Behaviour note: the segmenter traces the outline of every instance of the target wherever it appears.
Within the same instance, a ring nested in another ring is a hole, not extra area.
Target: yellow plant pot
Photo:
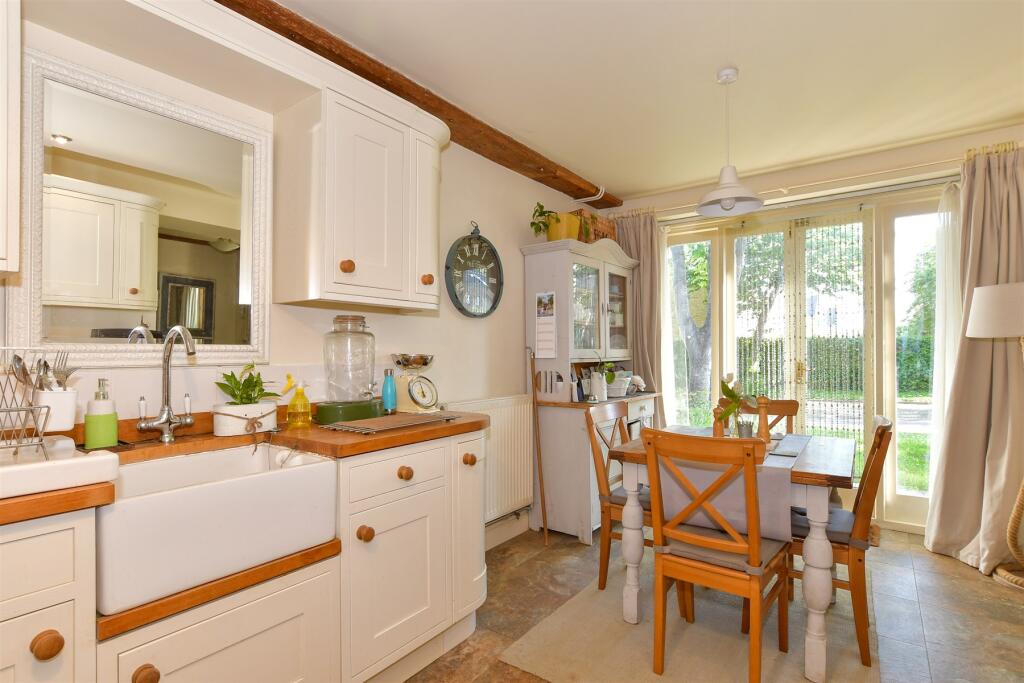
[[[578,239],[580,228],[580,217],[569,213],[557,213],[557,222],[554,216],[548,216],[548,224],[547,237],[548,241],[553,241],[565,239]]]

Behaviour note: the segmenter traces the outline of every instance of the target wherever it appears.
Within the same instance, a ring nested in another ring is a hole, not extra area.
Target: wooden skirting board
[[[448,125],[453,141],[505,167],[574,198],[592,197],[600,191],[596,185],[482,121],[298,14],[270,0],[215,0],[220,4],[400,97],[441,119]],[[595,208],[610,208],[622,205],[622,200],[607,191],[600,199],[588,203]]]
[[[0,525],[29,520],[113,503],[115,492],[114,483],[104,482],[76,487],[0,499]]]
[[[341,543],[338,538],[328,542],[201,585],[116,614],[97,617],[97,640],[102,641],[244,589],[339,554],[341,550]]]

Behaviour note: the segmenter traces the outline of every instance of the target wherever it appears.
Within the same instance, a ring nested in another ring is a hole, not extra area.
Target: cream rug
[[[596,580],[505,650],[499,659],[554,683],[571,682],[592,683],[634,681],[738,681],[747,679],[748,637],[740,632],[741,602],[738,598],[695,586],[695,624],[688,624],[680,617],[674,588],[668,594],[665,674],[659,677],[652,672],[653,604],[651,595],[653,568],[648,552],[641,568],[641,624],[627,625],[621,618],[621,591],[625,576],[624,567],[613,559],[606,591],[598,591]],[[879,682],[876,635],[871,629],[872,668],[864,667],[860,662],[848,592],[838,591],[837,602],[828,612],[828,680]],[[795,600],[789,604],[789,654],[778,651],[776,612],[774,608],[765,623],[762,645],[762,681],[804,681],[803,672],[805,616],[798,580]],[[874,622],[873,607],[869,596],[869,609]]]

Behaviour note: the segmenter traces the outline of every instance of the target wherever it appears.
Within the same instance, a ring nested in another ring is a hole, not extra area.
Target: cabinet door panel
[[[454,574],[455,620],[467,615],[482,603],[487,596],[484,528],[483,521],[486,513],[485,500],[485,476],[486,458],[484,438],[455,443],[454,464],[453,526],[454,532]]]
[[[74,677],[74,603],[70,601],[52,607],[36,611],[23,616],[0,622],[0,681],[29,682],[36,683],[73,681]],[[36,636],[48,630],[56,630],[64,640],[64,646],[57,655],[45,661],[38,661],[29,647]]]
[[[393,296],[407,292],[405,250],[407,237],[406,188],[407,129],[392,121],[340,96],[334,96],[328,105],[327,240],[327,289],[337,292],[353,292],[363,288],[383,290]],[[384,293],[368,291],[370,295]]]
[[[82,302],[113,303],[116,298],[115,287],[119,258],[117,232],[117,203],[111,200],[45,191],[43,201],[43,303]]]
[[[572,327],[574,357],[596,360],[593,351],[603,355],[604,344],[603,327],[604,323],[603,308],[604,299],[602,265],[599,261],[576,256],[571,267]]]
[[[609,358],[625,359],[630,357],[632,331],[631,327],[632,305],[631,277],[629,270],[608,264],[605,268],[607,300],[606,312],[607,330],[607,346]]]
[[[412,251],[414,292],[419,300],[436,301],[440,290],[442,275],[438,252],[439,200],[440,164],[439,151],[434,141],[416,136],[413,141],[413,156],[412,169],[413,173],[412,192],[413,205],[411,214],[413,222],[412,231],[415,241]]]
[[[446,487],[440,487],[354,515],[350,518],[346,548],[350,570],[349,582],[350,606],[351,672],[357,673],[429,631],[451,619],[451,605],[447,583],[447,557],[450,530],[446,512]],[[368,542],[357,540],[356,531],[362,526],[372,527],[375,536]]]
[[[20,201],[20,111],[21,95],[20,88],[21,22],[19,2],[0,3],[0,35],[3,39],[0,43],[0,271],[15,272],[19,269]]]
[[[157,286],[158,214],[153,210],[126,204],[122,206],[121,261],[121,279],[117,289],[120,302],[126,305],[156,309],[158,297]]]

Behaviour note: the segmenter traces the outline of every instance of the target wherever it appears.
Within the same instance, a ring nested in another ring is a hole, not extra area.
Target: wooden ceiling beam
[[[375,59],[298,14],[270,0],[215,0],[220,4],[410,102],[444,121],[449,127],[453,141],[501,165],[571,197],[579,198],[597,195],[598,186],[468,113],[407,77]],[[622,206],[622,200],[607,191],[602,198],[589,204],[597,209]]]

